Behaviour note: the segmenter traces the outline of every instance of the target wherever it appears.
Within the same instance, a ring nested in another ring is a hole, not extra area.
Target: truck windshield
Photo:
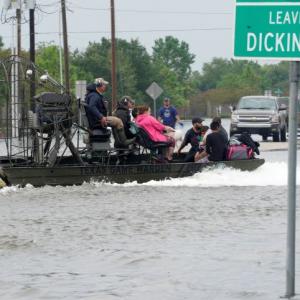
[[[276,109],[276,104],[274,99],[262,98],[241,98],[238,104],[238,109],[257,109],[268,110],[272,110]]]

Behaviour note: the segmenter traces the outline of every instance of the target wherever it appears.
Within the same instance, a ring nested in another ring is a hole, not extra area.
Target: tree
[[[159,38],[161,39],[156,40],[153,49],[152,59],[155,64],[167,66],[171,71],[175,72],[179,80],[184,80],[188,79],[188,78],[191,73],[191,66],[194,61],[196,55],[189,53],[189,47],[187,43],[183,41],[179,42],[178,39],[168,35],[165,39]]]
[[[60,75],[60,65],[59,50],[59,46],[55,45],[51,42],[52,43],[43,43],[39,44],[36,50],[36,63],[38,67],[42,69],[47,71],[51,77],[52,77],[59,81]]]
[[[135,98],[140,100],[144,102],[146,97],[145,92],[149,85],[154,74],[154,69],[152,65],[151,58],[144,46],[141,45],[137,39],[133,39],[128,42],[124,40],[118,39],[117,42],[117,52],[118,66],[122,68],[123,61],[126,57],[127,62],[131,67],[135,75]],[[128,74],[123,72],[123,80],[127,80]]]
[[[205,63],[203,66],[202,71],[202,75],[200,78],[200,82],[199,89],[204,92],[205,91],[216,88],[219,81],[228,71],[228,66],[229,68],[230,63],[228,60],[221,58],[213,58],[212,62],[210,63]]]
[[[118,38],[116,42],[117,46],[116,60],[117,58],[117,72],[118,86],[117,97],[120,98],[124,95],[128,94],[135,98],[143,101],[145,98],[144,92],[149,83],[152,72],[151,59],[145,48],[136,40],[132,40],[129,42]],[[103,77],[110,81],[111,75],[111,45],[110,40],[103,38],[100,43],[90,43],[86,50],[83,52],[75,51],[72,60],[77,71],[78,76],[80,76],[80,79],[85,79],[92,82],[97,77]],[[110,90],[106,95],[110,96]]]
[[[280,96],[281,95],[288,95],[289,91],[289,63],[287,62],[280,62],[279,64],[271,65],[266,65],[262,66],[262,72],[264,80],[264,88],[267,89],[272,90],[274,94],[275,93],[279,91]]]

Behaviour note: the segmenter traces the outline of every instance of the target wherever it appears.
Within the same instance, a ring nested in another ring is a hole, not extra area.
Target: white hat
[[[97,87],[104,85],[108,85],[109,83],[110,82],[106,81],[102,78],[96,78],[95,81],[96,86],[99,86]]]

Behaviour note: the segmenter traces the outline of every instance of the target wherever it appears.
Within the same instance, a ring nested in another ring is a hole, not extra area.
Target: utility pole
[[[116,59],[115,40],[115,17],[114,0],[111,0],[111,44],[112,64],[111,68],[112,88],[112,112],[116,107],[117,85],[116,72]]]
[[[36,64],[35,63],[35,28],[34,24],[35,16],[35,10],[30,8],[29,11],[29,21],[30,41],[30,60],[32,65]],[[35,71],[33,67],[32,70],[32,75],[30,85],[30,107],[33,112],[34,109],[34,103],[33,99],[35,95]]]
[[[17,56],[20,57],[21,55],[21,9],[16,9],[17,26]]]
[[[66,9],[65,0],[61,0],[62,21],[63,32],[63,36],[64,54],[64,70],[65,86],[65,90],[67,94],[70,94],[70,90],[69,71],[69,54],[68,45],[67,30],[66,13]]]
[[[296,239],[296,197],[297,153],[297,114],[298,92],[300,73],[300,61],[290,62],[290,93],[289,116],[289,135],[288,158],[288,207],[287,246],[287,255],[286,278],[286,297],[289,298],[295,296],[295,261]]]
[[[20,80],[21,78],[19,60],[21,56],[21,20],[22,4],[20,1],[20,7],[16,9],[17,31],[17,49],[16,54],[17,56],[14,62],[15,72],[15,83],[14,81],[15,89],[15,117],[14,115],[15,121],[15,131],[17,135],[17,136],[20,140],[22,134],[22,130],[24,122],[23,105],[20,103],[24,101],[21,98],[21,82]]]

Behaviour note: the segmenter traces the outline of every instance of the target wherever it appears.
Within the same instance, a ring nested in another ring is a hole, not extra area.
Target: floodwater
[[[143,184],[129,183],[124,185],[96,183],[87,183],[81,186],[34,188],[30,186],[23,188],[11,187],[0,190],[0,300],[21,299],[77,299],[180,300],[217,299],[274,300],[285,294],[286,243],[287,212],[287,151],[263,152],[266,164],[251,173],[228,169],[209,170],[190,177]],[[300,268],[296,263],[296,292],[300,291]],[[298,177],[297,197],[300,191],[300,178]],[[299,247],[296,254],[296,262],[300,260]],[[299,241],[299,221],[296,228]],[[297,214],[298,221],[300,216],[298,209]]]

